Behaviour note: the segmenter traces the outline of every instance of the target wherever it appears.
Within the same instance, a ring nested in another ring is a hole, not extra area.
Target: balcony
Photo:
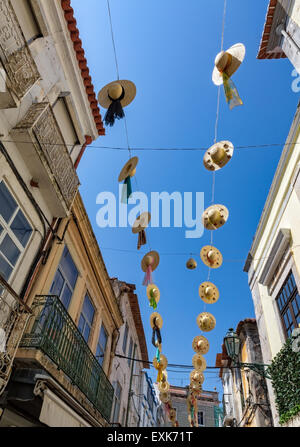
[[[43,196],[54,217],[66,217],[71,207],[79,185],[79,181],[72,161],[62,135],[58,124],[49,103],[36,103],[31,106],[22,120],[12,129],[11,134],[18,148],[23,159],[33,178],[38,184],[39,190]]]
[[[62,370],[70,380],[72,387],[77,386],[78,388],[101,414],[109,422],[111,412],[113,397],[113,388],[100,365],[89,348],[84,339],[58,297],[54,296],[37,296],[32,306],[32,310],[34,314],[29,321],[20,344],[20,348],[29,348],[41,351],[55,363],[57,370]]]
[[[0,0],[0,60],[1,82],[0,95],[0,108],[4,109],[13,107],[17,107],[19,102],[36,82],[40,77],[35,63],[33,59],[12,6],[9,0]]]

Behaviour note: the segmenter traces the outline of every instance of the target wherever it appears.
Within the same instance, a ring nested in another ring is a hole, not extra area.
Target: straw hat
[[[210,245],[211,246],[205,246],[201,249],[200,256],[205,265],[206,265],[211,268],[218,268],[222,265],[223,259],[221,252],[216,248]]]
[[[171,408],[169,414],[169,418],[171,421],[175,421],[176,419],[176,410],[173,408]]]
[[[229,141],[220,141],[209,148],[206,152],[204,156],[203,162],[206,169],[211,171],[215,171],[220,169],[224,167],[228,163],[232,157],[234,149],[233,144]]]
[[[138,157],[135,156],[135,157],[130,158],[125,164],[122,169],[119,175],[118,180],[120,182],[124,181],[128,176],[132,176],[131,177],[135,174],[136,168],[138,161]]]
[[[160,291],[158,287],[154,284],[149,284],[147,287],[146,292],[147,296],[149,300],[149,301],[153,298],[154,298],[157,305],[160,299]]]
[[[139,215],[139,216],[135,221],[132,227],[132,231],[135,235],[136,234],[146,229],[151,219],[151,214],[148,212],[144,212]]]
[[[216,322],[215,317],[211,314],[207,312],[202,312],[197,318],[197,323],[200,329],[204,332],[208,332],[214,329]]]
[[[226,73],[228,77],[231,77],[237,70],[243,61],[245,57],[246,50],[244,45],[241,43],[237,43],[225,51],[221,51],[215,58],[215,65],[212,76],[213,83],[216,85],[221,85],[223,82],[222,72]]]
[[[160,392],[168,392],[170,388],[170,384],[166,381],[162,381],[158,383],[158,388]]]
[[[124,90],[124,98],[120,100],[122,107],[124,107],[128,105],[132,102],[136,95],[136,87],[134,83],[128,80],[118,80],[109,83],[103,87],[100,91],[98,95],[98,101],[101,106],[108,109],[112,101],[112,100],[116,100],[122,96]]]
[[[189,386],[189,390],[192,396],[197,397],[195,398],[199,397],[202,391],[202,386],[201,384],[191,383]]]
[[[196,336],[193,340],[192,347],[195,352],[199,354],[204,354],[208,353],[209,349],[209,343],[207,339],[203,336]]]
[[[159,369],[165,370],[167,368],[168,362],[167,357],[162,354],[160,354],[160,362],[158,362],[156,357],[154,357],[153,362],[153,364],[154,368],[158,370]]]
[[[192,362],[195,369],[195,370],[203,372],[206,368],[206,361],[204,357],[200,354],[195,354],[193,357]]]
[[[152,328],[152,330],[155,326],[160,329],[161,329],[163,324],[163,320],[160,314],[156,312],[155,312],[151,314],[150,319],[150,324]],[[155,320],[155,324],[154,326],[154,322]]]
[[[215,230],[221,227],[225,224],[228,219],[229,213],[228,209],[223,205],[216,204],[207,208],[202,215],[202,222],[205,228],[209,230]]]
[[[191,270],[195,269],[197,266],[197,261],[196,263],[195,259],[191,258],[187,261],[186,266],[187,268]]]
[[[151,265],[151,268],[153,272],[157,267],[159,263],[159,256],[158,252],[154,251],[150,251],[152,252],[149,252],[145,255],[144,256],[141,262],[141,266],[143,271],[146,272],[149,265]]]
[[[199,295],[200,297],[204,302],[208,304],[212,304],[218,301],[219,297],[219,292],[217,287],[212,283],[207,281],[207,282],[202,283],[199,287]]]
[[[159,398],[163,403],[167,403],[171,400],[171,396],[169,392],[160,392],[159,394]]]
[[[194,385],[196,389],[197,388],[200,388],[204,381],[204,374],[199,370],[193,369],[190,374],[190,379],[191,385]]]

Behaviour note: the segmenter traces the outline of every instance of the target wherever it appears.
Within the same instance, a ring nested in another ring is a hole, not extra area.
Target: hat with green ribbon
[[[160,291],[158,287],[154,284],[149,284],[147,287],[146,291],[148,299],[149,299],[149,305],[155,310],[160,299]]]

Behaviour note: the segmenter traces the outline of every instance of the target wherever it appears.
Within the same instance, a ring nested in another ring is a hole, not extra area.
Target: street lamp
[[[241,341],[235,331],[231,327],[225,337],[224,342],[228,356],[232,359],[234,367],[241,368],[239,369],[248,368],[254,371],[262,377],[272,379],[268,372],[268,368],[270,365],[261,364],[257,363],[241,363],[239,360],[239,356]]]

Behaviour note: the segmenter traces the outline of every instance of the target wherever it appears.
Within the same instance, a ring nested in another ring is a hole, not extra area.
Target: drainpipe
[[[131,370],[130,379],[129,390],[128,395],[128,399],[126,415],[126,420],[125,425],[127,428],[128,424],[128,421],[130,405],[131,392],[132,382],[133,375],[134,361],[135,360],[132,360]],[[134,348],[133,355],[133,359],[136,358],[135,357],[135,353],[137,345],[135,343]]]

